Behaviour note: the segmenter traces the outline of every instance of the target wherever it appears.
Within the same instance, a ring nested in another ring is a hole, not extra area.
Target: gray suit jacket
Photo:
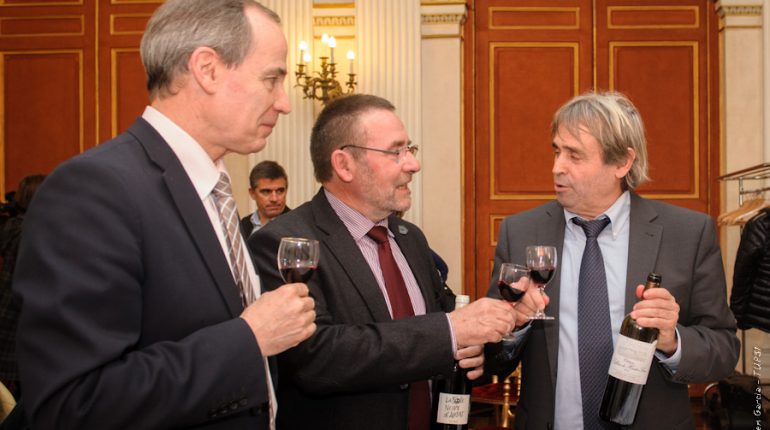
[[[28,211],[13,287],[23,298],[18,341],[18,356],[25,401],[34,428],[121,429],[199,428],[204,429],[266,429],[267,379],[258,344],[245,321],[237,317],[243,310],[230,268],[202,202],[177,157],[158,133],[140,118],[127,132],[62,164],[44,182]]]
[[[736,366],[740,344],[735,334],[735,322],[726,302],[726,287],[721,255],[713,220],[707,215],[660,202],[644,199],[632,192],[631,199],[629,250],[626,289],[626,312],[630,311],[636,301],[635,290],[637,285],[644,282],[648,273],[653,271],[662,275],[662,286],[672,293],[680,307],[678,329],[681,336],[682,354],[678,371],[673,375],[655,360],[642,396],[633,429],[664,428],[694,428],[686,384],[718,380],[730,374]],[[554,404],[557,369],[559,324],[560,267],[546,290],[551,301],[546,311],[557,318],[553,321],[538,321],[533,324],[527,339],[513,361],[504,366],[495,360],[497,347],[488,347],[488,369],[495,372],[509,371],[522,360],[522,389],[517,411],[516,429],[543,429],[552,427],[555,408],[559,406]],[[528,211],[508,217],[501,224],[495,258],[494,274],[503,262],[521,262],[526,260],[524,253],[526,245],[539,244],[556,246],[561,256],[563,246],[565,226],[563,207],[554,201]],[[494,281],[487,295],[499,297]]]
[[[425,237],[416,226],[395,217],[389,218],[389,225],[422,290],[428,314],[392,321],[382,293],[362,254],[345,226],[333,211],[322,189],[312,200],[275,219],[256,232],[248,241],[255,256],[263,287],[273,289],[283,284],[276,267],[276,254],[281,237],[291,236],[317,239],[321,242],[320,262],[308,285],[316,304],[317,330],[309,339],[278,356],[279,376],[279,426],[281,430],[294,429],[407,430],[408,383],[449,373],[453,364],[452,345],[447,317],[440,309],[436,295],[442,284],[434,265]]]

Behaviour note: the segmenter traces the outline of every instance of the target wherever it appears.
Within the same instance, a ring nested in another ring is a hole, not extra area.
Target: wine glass
[[[285,283],[306,283],[317,267],[319,259],[320,248],[317,240],[303,238],[286,237],[282,238],[278,250],[277,259],[278,269]]]
[[[527,266],[529,267],[531,279],[535,284],[540,292],[544,295],[544,289],[546,285],[553,277],[557,264],[557,251],[555,247],[538,245],[539,246],[526,246],[526,252]],[[534,320],[553,320],[554,317],[546,315],[543,309],[538,309],[536,313],[530,316],[529,319]]]
[[[527,266],[511,263],[503,263],[500,268],[498,287],[501,297],[505,300],[512,303],[516,302],[522,298],[528,287],[528,283],[520,281],[524,278],[530,276],[530,271]],[[513,340],[512,331],[503,336],[503,340]]]

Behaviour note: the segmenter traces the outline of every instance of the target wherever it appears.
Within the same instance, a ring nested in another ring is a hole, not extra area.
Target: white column
[[[420,117],[421,92],[420,35],[420,3],[416,0],[356,0],[357,58],[359,69],[357,92],[377,95],[385,98],[393,103],[412,140],[423,147],[421,140],[422,132]],[[406,213],[405,218],[419,225],[423,223],[423,172],[414,175],[412,185],[412,208]],[[424,156],[418,152],[418,159],[425,160]]]
[[[420,140],[423,164],[423,218],[431,221],[424,223],[424,231],[432,248],[447,262],[450,272],[448,283],[456,293],[462,293],[463,243],[462,200],[462,92],[462,24],[466,16],[465,1],[460,1],[432,4],[424,1],[421,9],[422,33],[422,75],[422,136]]]
[[[252,212],[257,208],[248,195],[248,175],[254,165],[263,160],[274,160],[285,168],[288,176],[289,186],[287,205],[293,208],[312,198],[319,186],[314,180],[312,164],[309,152],[309,139],[314,119],[312,101],[302,99],[302,92],[294,86],[296,82],[294,73],[299,59],[299,41],[304,40],[311,44],[313,35],[312,27],[313,21],[313,0],[261,0],[261,3],[275,11],[281,18],[283,30],[288,42],[288,53],[287,64],[289,73],[284,84],[291,103],[292,110],[290,114],[281,116],[275,129],[269,138],[267,147],[259,153],[247,156],[233,155],[226,156],[227,168],[233,178],[233,191],[241,216]]]
[[[721,76],[722,124],[722,144],[723,148],[722,171],[728,173],[758,164],[764,159],[763,130],[763,82],[762,71],[763,65],[762,4],[763,0],[722,0],[717,2],[717,11],[720,17],[720,46],[722,62]],[[728,227],[723,229],[725,233],[723,244],[725,266],[729,280],[731,280],[735,253],[740,240],[738,227]],[[727,182],[722,201],[722,212],[735,209],[738,205],[737,182]]]
[[[716,5],[720,20],[720,56],[723,60],[721,75],[722,127],[722,172],[727,173],[753,166],[766,159],[763,138],[765,134],[763,107],[767,104],[763,99],[763,67],[765,52],[763,48],[763,20],[762,5],[765,0],[719,0]],[[729,226],[722,229],[722,246],[728,289],[732,289],[732,276],[737,250],[740,243],[740,231],[738,227]],[[726,183],[723,190],[722,212],[738,208],[738,196],[737,181]],[[766,339],[756,330],[747,330],[745,334],[745,343],[742,349],[750,352],[754,346],[762,343]],[[742,360],[738,361],[737,369],[742,370]],[[761,186],[756,180],[748,186]]]

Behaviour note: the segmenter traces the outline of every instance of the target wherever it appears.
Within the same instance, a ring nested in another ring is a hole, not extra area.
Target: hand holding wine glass
[[[277,260],[278,268],[283,279],[287,283],[306,283],[312,275],[318,264],[320,249],[319,242],[316,240],[303,238],[283,237],[278,248]]]
[[[501,297],[506,301],[513,303],[518,301],[524,296],[529,284],[522,278],[527,278],[531,275],[528,267],[511,263],[503,263],[500,268],[498,287]],[[513,340],[512,331],[503,336],[503,340]]]
[[[546,285],[552,278],[555,272],[557,265],[557,251],[554,246],[530,246],[526,247],[527,266],[529,267],[531,279],[536,285],[540,293],[544,295],[544,289]],[[554,317],[546,315],[543,309],[538,309],[538,311],[528,318],[535,320],[553,320]]]

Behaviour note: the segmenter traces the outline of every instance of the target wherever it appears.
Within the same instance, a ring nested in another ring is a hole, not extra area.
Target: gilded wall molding
[[[461,25],[465,22],[466,14],[422,14],[421,19],[422,24],[454,24]]]
[[[467,16],[466,7],[464,3],[453,3],[449,2],[433,3],[427,3],[423,2],[420,9],[421,29],[423,40],[427,39],[442,38],[461,38],[461,30]]]
[[[424,6],[431,5],[461,5],[465,6],[466,0],[422,0],[420,4]]]
[[[728,6],[722,5],[717,11],[718,15],[722,18],[733,16],[753,16],[762,17],[762,5],[738,5]]]
[[[719,0],[716,4],[716,11],[720,21],[720,32],[727,28],[752,28],[761,29],[763,25],[763,0]]]
[[[314,26],[319,27],[355,27],[355,16],[351,15],[352,16],[314,16],[313,19]]]

